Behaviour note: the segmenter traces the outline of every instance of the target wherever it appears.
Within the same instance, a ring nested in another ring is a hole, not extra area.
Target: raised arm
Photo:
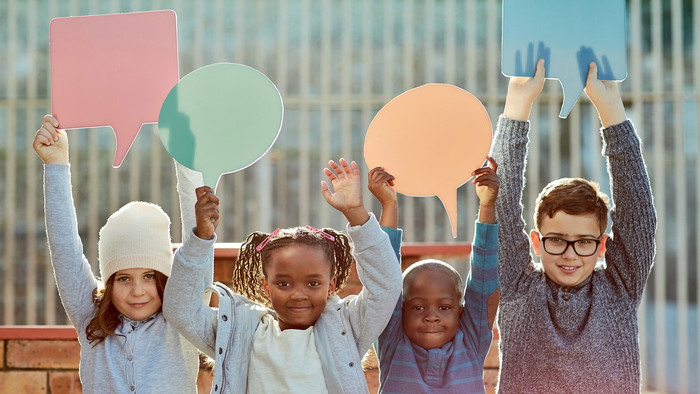
[[[382,166],[371,169],[368,175],[368,188],[379,202],[381,206],[381,214],[379,220],[381,226],[389,228],[398,228],[398,200],[396,191],[393,189],[394,181],[394,176],[386,172]]]
[[[641,143],[631,122],[626,117],[617,82],[613,81],[598,81],[596,65],[592,62],[585,90],[598,111],[603,127],[601,131],[603,138],[603,153],[607,158],[613,204],[611,212],[612,228],[612,236],[607,240],[605,257],[607,266],[606,274],[612,277],[621,292],[625,292],[639,303],[652,266],[655,253],[655,235],[657,222],[650,183],[641,150]]]
[[[44,163],[44,205],[47,235],[56,282],[63,305],[71,321],[76,328],[80,328],[79,334],[84,334],[82,330],[93,315],[95,310],[92,293],[99,285],[83,252],[83,247],[79,236],[77,219],[71,189],[68,139],[64,130],[58,129],[59,123],[52,115],[44,115],[42,127],[36,132],[33,142],[33,148]]]
[[[363,354],[383,330],[390,318],[402,289],[401,271],[387,234],[382,231],[375,217],[366,210],[362,202],[362,194],[359,168],[355,162],[349,163],[342,158],[337,165],[333,160],[328,163],[333,170],[325,167],[324,172],[333,186],[333,193],[326,182],[322,182],[322,192],[329,204],[343,213],[348,220],[347,231],[352,239],[354,246],[353,253],[357,262],[357,274],[364,287],[357,296],[349,298],[347,304],[348,316],[359,353]]]
[[[525,223],[523,216],[522,195],[525,183],[525,165],[527,153],[529,125],[528,118],[535,99],[542,89],[544,82],[544,64],[540,59],[535,76],[531,78],[510,78],[504,113],[499,119],[492,148],[492,156],[499,165],[497,172],[500,183],[499,192],[496,201],[496,214],[499,225],[499,275],[502,292],[501,296],[504,301],[508,290],[516,291],[517,281],[531,263],[529,238],[525,232]]]
[[[205,289],[212,284],[214,254],[215,232],[219,218],[219,200],[211,188],[204,186],[196,189],[193,193],[196,197],[196,203],[194,209],[197,226],[191,230],[182,247],[175,254],[171,275],[166,286],[163,304],[163,312],[166,320],[194,345],[209,356],[214,357],[214,350],[216,338],[217,318],[217,312],[208,305]]]

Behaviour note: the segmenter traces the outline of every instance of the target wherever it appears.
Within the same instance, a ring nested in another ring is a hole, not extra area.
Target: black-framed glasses
[[[595,254],[600,243],[600,239],[595,239],[589,238],[570,241],[557,237],[541,237],[544,249],[549,255],[561,255],[565,253],[569,246],[573,247],[574,252],[581,257],[586,257]]]

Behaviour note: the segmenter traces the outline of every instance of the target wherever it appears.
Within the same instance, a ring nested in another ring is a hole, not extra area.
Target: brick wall
[[[67,394],[82,393],[78,372],[80,350],[75,330],[69,326],[0,326],[0,393],[32,393]],[[403,259],[403,268],[422,258],[443,258],[466,257],[470,252],[469,244],[450,244],[448,245],[407,245],[402,249]],[[225,283],[230,283],[232,268],[238,253],[237,244],[223,244],[217,247],[215,254],[215,280]],[[493,393],[498,375],[497,333],[494,329],[494,341],[486,361],[484,377],[487,393]],[[197,382],[200,394],[210,392],[212,378],[211,372],[202,365]],[[354,271],[340,295],[356,294],[362,287]],[[371,393],[376,393],[378,386],[378,369],[370,367],[365,373]]]

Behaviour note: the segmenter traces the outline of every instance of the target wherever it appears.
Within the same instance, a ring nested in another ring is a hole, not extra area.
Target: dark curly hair
[[[344,285],[356,260],[352,254],[353,244],[349,237],[342,233],[326,227],[320,230],[334,237],[333,241],[329,240],[316,230],[303,227],[280,229],[276,234],[272,235],[262,232],[252,232],[241,246],[239,255],[233,269],[232,282],[232,289],[237,293],[271,308],[270,302],[265,295],[261,280],[266,276],[266,268],[269,263],[270,257],[276,250],[292,245],[304,245],[321,249],[324,253],[331,267],[331,278],[336,277],[335,292],[340,291]],[[271,237],[260,252],[255,248],[268,237]]]

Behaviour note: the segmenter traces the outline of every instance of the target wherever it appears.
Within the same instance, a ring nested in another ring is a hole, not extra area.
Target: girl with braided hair
[[[234,270],[232,289],[220,283],[212,284],[214,246],[219,218],[219,199],[208,186],[195,189],[195,212],[192,216],[183,205],[183,222],[194,216],[196,223],[175,255],[171,276],[166,287],[163,308],[166,318],[185,337],[206,354],[216,360],[212,393],[273,392],[369,393],[361,364],[361,357],[386,326],[401,291],[402,281],[400,269],[388,237],[381,229],[376,219],[363,205],[360,173],[357,164],[341,159],[338,164],[332,160],[324,171],[333,189],[323,181],[320,189],[327,202],[348,219],[347,235],[326,228],[321,230],[309,226],[278,230],[271,233],[255,232],[246,238]],[[344,285],[354,262],[364,289],[358,294],[341,299],[336,293]],[[182,176],[182,168],[178,166],[178,189],[181,195],[194,188],[188,176]],[[208,292],[217,293],[219,300],[218,308],[211,308],[203,297]]]

